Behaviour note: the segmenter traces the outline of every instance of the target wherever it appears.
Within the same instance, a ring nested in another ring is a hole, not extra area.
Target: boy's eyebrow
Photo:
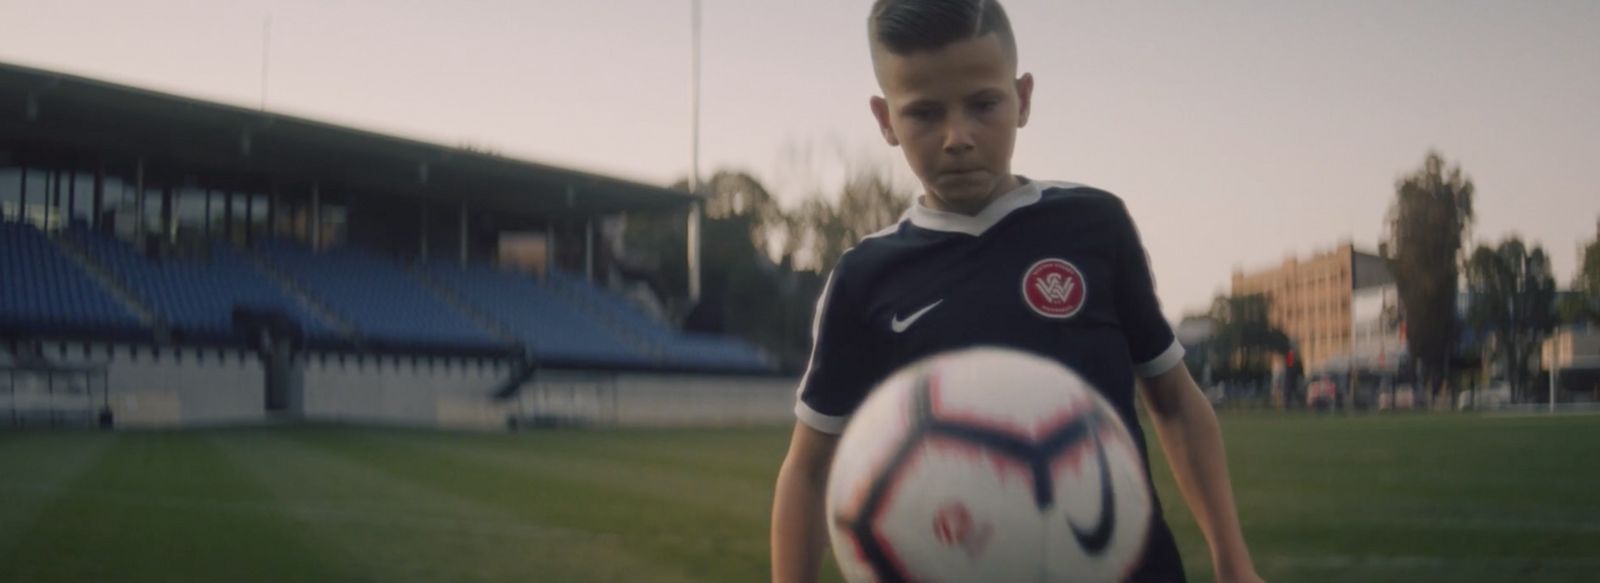
[[[929,98],[918,98],[905,102],[898,107],[898,111],[908,111],[921,108],[934,107],[942,107],[943,105],[940,101]],[[1003,97],[1006,93],[1004,89],[997,87],[984,87],[963,97],[963,101],[992,97]]]
[[[971,99],[991,97],[1000,97],[1005,95],[1005,91],[1003,89],[994,87],[986,87],[973,92],[967,96],[967,99]]]
[[[907,111],[915,109],[930,107],[939,107],[940,103],[935,100],[924,98],[920,98],[901,104],[900,111]]]

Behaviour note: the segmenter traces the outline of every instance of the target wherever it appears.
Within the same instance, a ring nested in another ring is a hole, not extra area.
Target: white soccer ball
[[[904,368],[878,386],[855,413],[838,444],[826,492],[826,507],[833,552],[847,580],[853,583],[942,582],[1108,583],[1122,581],[1135,567],[1145,543],[1152,510],[1147,477],[1133,439],[1111,405],[1075,373],[1051,360],[1012,350],[979,348],[937,355]]]

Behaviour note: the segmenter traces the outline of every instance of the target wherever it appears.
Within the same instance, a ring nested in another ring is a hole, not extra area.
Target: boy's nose
[[[950,128],[944,134],[944,150],[950,154],[962,154],[973,149],[973,135],[963,122],[950,123]]]
[[[963,153],[974,148],[975,144],[973,137],[973,123],[963,116],[955,116],[946,127],[944,149],[947,153],[956,154]]]

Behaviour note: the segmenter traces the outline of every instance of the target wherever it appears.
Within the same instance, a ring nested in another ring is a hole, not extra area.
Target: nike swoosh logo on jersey
[[[942,304],[943,300],[941,299],[919,310],[903,320],[898,317],[894,317],[891,322],[891,328],[896,333],[902,333],[925,314]]]

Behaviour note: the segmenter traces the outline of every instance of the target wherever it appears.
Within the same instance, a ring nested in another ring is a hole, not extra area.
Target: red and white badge
[[[1083,275],[1072,263],[1056,258],[1047,258],[1034,263],[1027,271],[1022,280],[1022,291],[1025,302],[1037,313],[1048,318],[1065,319],[1076,315],[1084,305],[1086,297],[1086,284]]]

